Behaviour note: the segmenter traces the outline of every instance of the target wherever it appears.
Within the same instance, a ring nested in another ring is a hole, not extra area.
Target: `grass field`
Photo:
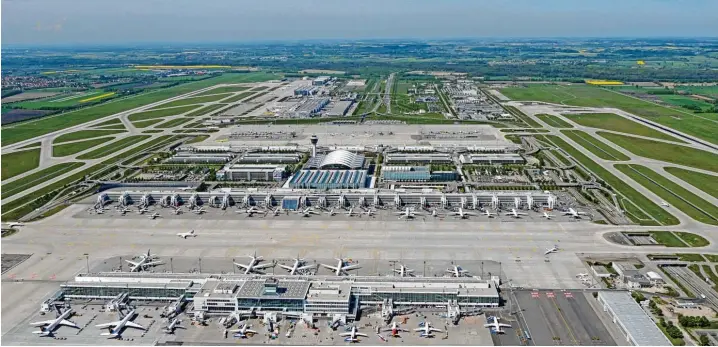
[[[27,149],[32,148],[39,147],[41,146],[41,142],[35,142],[18,148],[21,149]]]
[[[114,124],[116,125],[111,125],[100,127],[93,127],[93,129],[104,130],[126,130],[124,124]]]
[[[96,159],[104,157],[110,155],[144,140],[151,137],[150,135],[134,135],[116,141],[87,153],[84,154],[76,158],[83,160]]]
[[[109,126],[111,125],[122,124],[122,121],[118,118],[114,118],[97,124],[92,127],[95,127]]]
[[[545,135],[546,138],[570,154],[575,159],[612,187],[616,191],[623,195],[638,207],[644,210],[663,225],[675,225],[679,223],[678,219],[638,192],[629,185],[583,154],[576,150],[570,145],[557,136],[549,135]],[[641,225],[654,225],[652,222],[640,220]]]
[[[653,129],[647,126],[612,113],[598,113],[594,114],[565,114],[564,116],[579,124],[584,126],[625,133],[683,143],[685,142],[669,135]]]
[[[718,199],[718,183],[718,176],[714,176],[702,173],[674,167],[665,167],[664,170],[697,188]]]
[[[162,122],[165,120],[162,118],[154,118],[156,119],[152,119],[141,121],[133,122],[132,124],[137,128],[146,128],[158,123]]]
[[[699,235],[688,232],[676,232],[674,233],[684,241],[691,247],[702,247],[707,246],[711,243],[708,240]]]
[[[513,87],[501,89],[501,93],[514,100],[539,101],[576,106],[599,107],[615,107],[699,138],[718,144],[718,139],[715,135],[718,131],[718,124],[708,120],[703,116],[686,111],[677,110],[641,100],[598,87],[582,85],[574,85],[566,86],[546,84],[542,85],[531,85],[527,87]]]
[[[159,133],[163,132],[163,130],[155,129],[148,129],[150,130],[145,130],[141,132],[144,134],[150,134]]]
[[[227,93],[223,94],[220,94],[203,96],[181,99],[150,108],[150,110],[162,109],[164,108],[175,107],[198,104],[217,101],[228,97],[232,95],[231,93]]]
[[[701,254],[685,253],[676,253],[675,255],[679,257],[680,260],[690,262],[705,262],[706,260]]]
[[[221,101],[224,103],[231,103],[239,101],[249,97],[255,93],[256,92],[250,91],[241,93],[223,100]]]
[[[2,185],[2,197],[3,199],[19,193],[35,185],[45,182],[77,168],[81,167],[86,164],[80,162],[71,162],[65,163],[57,164],[17,180]]]
[[[101,138],[93,139],[88,140],[58,145],[54,145],[52,150],[53,156],[58,157],[62,157],[71,155],[88,149],[99,145],[104,143],[108,143],[114,139],[114,137],[105,137]]]
[[[211,105],[200,108],[185,115],[185,117],[192,117],[204,115],[208,113],[210,113],[227,106],[223,104],[213,104],[215,105]]]
[[[265,81],[278,78],[278,75],[262,72],[254,73],[226,73],[220,76],[206,79],[199,81],[186,83],[172,87],[141,94],[126,98],[119,98],[114,101],[107,102],[97,106],[89,107],[55,116],[44,117],[39,119],[6,126],[2,126],[2,146],[7,145],[35,137],[104,117],[170,98],[176,96],[221,83],[236,83]]]
[[[714,225],[718,225],[718,208],[710,203],[699,197],[677,184],[646,167],[640,165],[616,164],[615,168],[619,170],[654,193],[674,207],[680,210],[688,215],[692,218],[703,223]]]
[[[667,247],[688,247],[688,245],[679,239],[673,232],[669,231],[650,231],[651,237],[658,243]]]
[[[713,105],[705,101],[699,100],[693,98],[688,96],[678,95],[662,95],[658,97],[663,101],[669,104],[680,107],[684,107],[686,106],[699,108],[704,111],[712,110]]]
[[[561,130],[561,132],[600,158],[605,160],[620,161],[627,161],[631,159],[622,153],[614,149],[587,133],[577,130]]]
[[[38,149],[25,150],[1,155],[1,179],[7,179],[18,175],[38,167],[40,158],[41,151],[39,147]]]
[[[537,117],[544,122],[553,127],[558,128],[573,128],[573,126],[569,123],[558,117],[552,115],[546,114],[537,114],[536,117]]]
[[[201,96],[214,94],[218,94],[236,92],[245,91],[250,89],[252,87],[242,86],[223,86],[225,87],[221,87],[215,88],[195,95],[197,96]]]
[[[529,116],[525,114],[516,108],[511,106],[506,106],[504,108],[518,119],[526,124],[530,127],[537,128],[542,128],[542,126],[532,118]]]
[[[191,118],[175,118],[177,119],[172,119],[154,126],[155,128],[162,129],[171,128],[188,122],[194,120]]]
[[[685,146],[666,143],[627,136],[612,133],[598,132],[599,135],[636,155],[643,157],[697,168],[711,171],[718,172],[718,154],[713,153]]]
[[[61,135],[56,138],[53,143],[55,144],[72,141],[81,140],[112,135],[125,132],[124,130],[82,130],[78,131]]]
[[[106,93],[102,90],[92,90],[88,91],[70,94],[62,94],[48,98],[29,101],[25,101],[13,103],[13,106],[25,109],[49,109],[53,110],[66,108],[76,106],[80,104],[107,98],[114,96],[114,93]]]
[[[185,106],[169,109],[165,109],[150,111],[140,112],[129,115],[128,119],[132,122],[151,119],[177,115],[194,110],[199,107],[195,106]]]

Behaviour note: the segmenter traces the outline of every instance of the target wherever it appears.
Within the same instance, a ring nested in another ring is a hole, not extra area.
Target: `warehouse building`
[[[351,101],[339,101],[336,103],[334,105],[326,114],[327,116],[331,116],[335,117],[337,116],[342,117],[340,116],[345,116],[351,107],[353,103],[353,101],[349,100]]]
[[[302,154],[298,153],[278,153],[256,152],[250,152],[252,153],[247,153],[236,161],[236,163],[247,164],[266,164],[270,163],[277,164],[295,164],[300,162],[302,158]]]
[[[304,86],[306,87],[301,87],[294,90],[294,95],[297,96],[311,96],[315,95],[319,92],[319,88],[315,87]]]
[[[185,163],[189,164],[194,163],[221,164],[227,163],[233,159],[234,155],[230,153],[192,152],[179,152],[170,158],[165,162],[170,163]]]
[[[316,86],[320,86],[325,85],[332,79],[330,76],[319,76],[312,81],[312,85]]]
[[[469,153],[471,154],[461,154],[459,158],[462,164],[489,165],[512,165],[510,164],[518,165],[525,164],[526,161],[521,155],[513,153],[482,154]]]
[[[427,166],[386,166],[382,167],[382,177],[386,180],[401,182],[418,182],[441,181],[453,181],[457,180],[458,176],[455,171],[430,171],[430,166],[426,165]]]
[[[621,332],[625,335],[625,343],[618,342],[619,345],[649,346],[672,346],[672,344],[665,336],[648,314],[644,310],[631,296],[627,291],[600,291],[598,294],[598,300],[601,304],[604,311],[608,313]]]
[[[299,105],[296,109],[296,114],[300,117],[308,117],[318,113],[330,102],[330,98],[317,98],[315,99],[310,99],[303,103]]]
[[[284,178],[285,166],[270,165],[234,164],[225,166],[222,170],[217,171],[216,176],[217,180],[222,181],[280,181]]]
[[[384,159],[384,163],[389,164],[398,164],[421,163],[431,163],[444,164],[453,162],[452,157],[450,153],[387,153]]]

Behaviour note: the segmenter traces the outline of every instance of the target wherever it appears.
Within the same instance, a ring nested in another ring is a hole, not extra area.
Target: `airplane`
[[[248,328],[252,326],[244,323],[241,328],[237,329],[231,330],[228,332],[237,333],[233,336],[237,337],[242,338],[244,339],[248,337],[247,334],[257,334],[257,332]]]
[[[399,215],[399,219],[407,218],[408,219],[415,218],[416,216],[420,216],[424,214],[417,212],[416,212],[407,207],[404,212],[395,212],[395,214]]]
[[[310,207],[300,211],[296,211],[296,213],[300,214],[303,217],[308,217],[313,214],[319,214],[319,213],[315,211]]]
[[[178,215],[182,213],[181,207],[177,207],[177,208],[173,210],[173,213],[176,215]]]
[[[488,210],[485,210],[483,214],[487,217],[490,218],[492,218],[496,216],[496,213],[493,213]]]
[[[357,264],[351,265],[344,265],[346,262],[341,258],[336,258],[337,262],[339,263],[335,266],[328,265],[324,264],[320,264],[323,266],[333,271],[334,271],[336,276],[340,276],[344,274],[348,275],[347,271],[361,268],[361,266]]]
[[[398,337],[401,331],[402,332],[409,332],[409,330],[405,329],[399,327],[399,323],[395,322],[393,322],[390,329],[385,329],[385,331],[390,331],[392,337]]]
[[[95,209],[95,212],[98,214],[104,214],[104,209],[100,208],[101,209]]]
[[[263,274],[262,272],[257,270],[275,266],[274,262],[259,264],[263,260],[263,256],[257,256],[255,251],[254,255],[248,256],[251,260],[248,264],[244,264],[234,263],[238,268],[244,269],[244,274],[256,273]]]
[[[156,212],[149,216],[150,217],[148,218],[153,220],[159,217],[161,217],[161,215],[157,212]]]
[[[354,209],[353,207],[349,209],[345,214],[346,216],[351,217],[352,217],[354,213]]]
[[[590,275],[587,273],[580,273],[575,276],[578,278],[587,277]]]
[[[181,320],[180,320],[177,318],[176,318],[170,322],[164,329],[164,332],[169,334],[173,334],[175,329],[179,328],[184,329],[184,327],[180,326]]]
[[[136,213],[141,214],[143,214],[147,212],[149,212],[147,208],[138,208],[138,212]]]
[[[484,327],[488,327],[489,328],[495,333],[499,334],[503,334],[505,331],[500,328],[504,328],[502,327],[510,328],[511,326],[510,324],[506,324],[502,323],[499,322],[499,317],[488,317],[490,318],[488,319],[493,318],[493,322],[491,323],[485,324]]]
[[[526,213],[522,213],[517,211],[517,210],[512,208],[511,211],[512,212],[505,213],[505,215],[510,216],[511,216],[514,218],[520,218],[520,216],[528,215]]]
[[[548,214],[547,212],[543,212],[543,217],[547,219],[548,220],[549,220],[554,217],[556,216],[554,215]]]
[[[200,208],[192,210],[193,213],[198,214],[202,214],[207,212],[205,208],[203,207],[201,208]]]
[[[156,256],[150,255],[149,249],[147,255],[141,255],[141,261],[135,262],[128,260],[124,260],[131,265],[130,271],[133,272],[144,270],[147,267],[162,264],[162,261],[152,261]]]
[[[158,256],[153,254],[151,254],[151,250],[149,248],[147,253],[140,254],[139,257],[143,257],[148,259],[149,260],[153,260],[157,258],[158,258]]]
[[[459,217],[461,219],[466,219],[470,216],[475,216],[475,214],[471,212],[464,212],[463,208],[459,208],[458,211],[459,212],[451,212],[448,214]]]
[[[185,191],[194,189],[191,187],[181,187],[183,188],[179,188],[179,190]]]
[[[248,214],[248,217],[252,217],[255,213],[259,213],[262,212],[255,207],[256,206],[252,206],[245,210],[239,210],[235,212],[240,213],[244,213]]]
[[[413,273],[414,271],[415,270],[406,268],[403,264],[400,264],[400,268],[398,269],[393,269],[393,272],[397,273],[401,277],[406,277],[413,276]]]
[[[179,237],[183,237],[181,238],[185,239],[188,237],[196,237],[197,235],[194,230],[190,230],[189,232],[184,232],[175,234]]]
[[[9,223],[8,226],[8,228],[14,228],[24,226],[24,223]]]
[[[442,215],[438,214],[437,210],[435,209],[433,209],[431,213],[431,216],[434,217],[442,217]]]
[[[415,329],[414,330],[414,331],[421,332],[419,337],[430,338],[434,336],[432,333],[435,332],[443,332],[442,330],[434,328],[431,327],[431,323],[429,322],[425,322],[423,326],[423,327]]]
[[[339,336],[344,337],[346,337],[344,341],[347,342],[356,343],[360,341],[357,337],[368,337],[368,335],[361,333],[358,332],[356,326],[352,326],[351,331],[343,333],[340,333]]]
[[[459,266],[457,265],[453,265],[453,267],[451,268],[446,269],[446,272],[451,274],[452,277],[462,277],[466,275],[468,275],[468,271],[463,269]]]
[[[363,215],[372,216],[374,215],[376,211],[372,210],[365,210],[367,211],[362,211],[361,214]]]
[[[103,336],[109,336],[109,338],[120,338],[121,334],[126,327],[130,327],[139,329],[146,330],[146,328],[138,324],[131,321],[135,315],[135,310],[133,309],[119,321],[95,325],[99,328],[108,328],[108,332],[100,334]]]
[[[553,248],[551,248],[546,251],[545,251],[544,255],[549,255],[547,254],[558,252],[560,250],[558,246],[556,245],[554,245]]]
[[[569,215],[573,218],[581,218],[582,215],[586,215],[588,213],[584,212],[579,212],[573,209],[574,208],[569,208],[569,210],[568,211],[563,213],[563,215]]]
[[[272,211],[274,216],[278,216],[280,214],[285,211],[286,210],[284,210],[280,207]]]
[[[661,201],[660,205],[666,207],[670,207],[670,204],[664,201]]]
[[[73,327],[78,329],[81,328],[72,322],[66,319],[72,315],[73,311],[70,309],[63,313],[53,320],[42,321],[30,323],[30,325],[40,327],[41,330],[37,331],[33,331],[33,334],[37,334],[41,337],[53,337],[55,330],[61,326],[68,326]]]
[[[125,213],[131,212],[131,209],[130,209],[126,207],[124,208],[120,210],[119,209],[120,214],[124,216],[125,215],[127,214]]]
[[[336,215],[336,211],[333,209],[328,210],[330,211],[324,212],[330,216],[332,216]]]
[[[290,266],[279,264],[280,267],[285,269],[288,270],[290,275],[297,275],[299,271],[310,270],[308,269],[316,268],[316,265],[304,265],[305,263],[304,259],[299,258],[295,258],[292,266]]]

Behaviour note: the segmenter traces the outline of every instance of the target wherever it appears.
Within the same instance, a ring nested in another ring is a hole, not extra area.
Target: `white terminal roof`
[[[628,292],[622,291],[603,291],[598,294],[606,306],[610,314],[615,317],[615,321],[627,334],[632,343],[638,346],[672,346],[672,344],[665,336],[656,324],[632,297]]]
[[[662,277],[657,273],[652,271],[648,271],[646,274],[649,279],[654,280],[662,280]]]
[[[334,166],[339,165],[344,166],[348,168],[355,168],[363,166],[364,159],[364,155],[360,155],[344,150],[337,150],[333,151],[326,155],[319,166],[323,168],[327,166]]]

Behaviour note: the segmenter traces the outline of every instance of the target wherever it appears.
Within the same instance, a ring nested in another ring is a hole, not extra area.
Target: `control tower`
[[[316,152],[318,140],[318,138],[315,134],[310,137],[310,141],[312,145],[312,155],[310,156],[314,157],[316,156]]]

